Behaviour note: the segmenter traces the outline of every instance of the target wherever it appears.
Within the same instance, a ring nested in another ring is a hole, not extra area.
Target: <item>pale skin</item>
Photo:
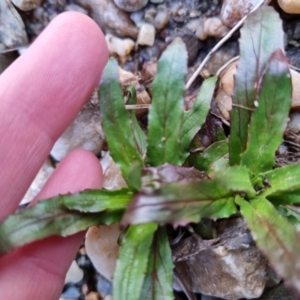
[[[29,49],[0,76],[0,168],[1,172],[0,189],[0,222],[16,210],[21,199],[48,155],[54,143],[74,118],[83,105],[88,99],[98,82],[108,57],[108,53],[102,32],[94,22],[83,14],[68,12],[57,16]],[[85,232],[67,238],[53,237],[30,244],[0,258],[0,299],[29,299],[57,300],[62,290],[65,275],[83,239]],[[78,149],[71,152],[59,165],[34,202],[54,196],[60,193],[75,192],[89,188],[101,188],[103,174],[98,160],[93,154],[82,149]]]

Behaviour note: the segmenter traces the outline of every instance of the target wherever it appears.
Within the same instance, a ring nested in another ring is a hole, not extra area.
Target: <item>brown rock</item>
[[[42,0],[11,0],[15,6],[16,6],[20,9],[24,11],[27,11],[32,10],[36,8],[41,5]]]
[[[299,0],[278,0],[278,3],[279,5],[282,9],[284,11],[287,13],[292,14],[300,14],[300,4]]]
[[[259,297],[262,294],[267,283],[272,285],[277,284],[279,280],[270,269],[265,258],[257,248],[242,218],[234,218],[222,221],[226,223],[223,231],[217,239],[211,240],[203,240],[195,234],[179,242],[173,252],[173,257],[175,257],[175,271],[176,269],[175,285],[181,283],[190,291],[223,298],[230,300],[236,300],[242,298],[250,299]]]
[[[223,2],[220,16],[223,23],[225,25],[230,28],[234,27],[235,24],[245,16],[250,13],[250,12],[259,2],[259,0],[224,0]],[[265,3],[269,3],[270,1],[271,0],[266,0]]]
[[[75,0],[78,4],[90,10],[90,15],[94,20],[101,28],[105,33],[111,33],[120,37],[131,37],[136,39],[138,32],[137,28],[127,13],[116,6],[113,0]]]

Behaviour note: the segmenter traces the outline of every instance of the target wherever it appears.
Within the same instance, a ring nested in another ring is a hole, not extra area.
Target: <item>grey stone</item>
[[[91,16],[94,20],[101,28],[105,33],[111,33],[120,37],[133,37],[135,40],[138,34],[138,29],[130,18],[128,13],[122,10],[116,6],[113,0],[75,0],[76,3],[89,10]]]
[[[75,119],[57,141],[51,151],[51,154],[56,160],[60,161],[67,153],[76,148],[83,148],[92,152],[96,154],[99,154],[102,148],[104,141],[104,134],[102,130],[101,124],[101,120],[98,107],[91,105],[87,105],[79,113]]]
[[[19,14],[15,8],[9,0],[0,0],[0,38],[1,36],[0,43],[0,52],[8,48],[14,48],[28,44],[28,38],[25,31],[25,27],[23,22]]]
[[[130,12],[138,11],[139,10],[146,6],[148,2],[148,0],[114,0],[115,4],[120,8],[123,10]]]

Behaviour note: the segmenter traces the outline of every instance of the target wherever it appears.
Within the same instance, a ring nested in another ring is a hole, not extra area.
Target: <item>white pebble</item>
[[[81,270],[74,259],[66,275],[65,279],[65,283],[76,283],[82,280],[84,275],[82,268]]]
[[[134,42],[133,40],[128,38],[122,39],[114,36],[110,34],[107,34],[105,37],[110,55],[114,55],[116,54],[121,57],[124,57],[130,54],[134,47]]]
[[[147,23],[143,23],[141,27],[139,33],[137,42],[139,45],[152,46],[153,46],[155,38],[155,29],[153,25]]]

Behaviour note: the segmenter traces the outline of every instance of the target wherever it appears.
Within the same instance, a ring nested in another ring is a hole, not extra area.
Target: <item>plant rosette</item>
[[[118,65],[114,59],[110,59],[103,73],[99,92],[101,117],[111,156],[119,167],[128,187],[117,191],[101,190],[86,191],[72,195],[61,195],[38,204],[22,212],[9,216],[0,226],[0,249],[2,254],[27,243],[53,235],[67,236],[95,225],[119,223],[124,230],[120,238],[120,249],[113,279],[113,299],[174,299],[172,286],[174,263],[166,224],[186,226],[191,223],[197,224],[207,218],[214,220],[228,218],[239,213],[244,218],[256,244],[285,283],[300,298],[300,239],[298,231],[300,218],[300,165],[289,165],[275,169],[275,153],[282,141],[284,129],[287,123],[291,101],[292,86],[287,59],[284,55],[284,40],[281,22],[276,12],[271,7],[264,7],[249,15],[241,31],[240,56],[235,81],[232,109],[230,116],[230,135],[228,139],[221,133],[212,145],[199,154],[190,153],[191,142],[204,123],[209,110],[217,79],[213,77],[206,79],[202,84],[192,109],[184,111],[184,83],[187,70],[187,56],[184,44],[180,39],[175,39],[160,58],[156,77],[151,88],[152,99],[147,134],[140,127],[134,112],[126,110],[118,77]],[[128,86],[129,104],[135,104],[135,90]]]

